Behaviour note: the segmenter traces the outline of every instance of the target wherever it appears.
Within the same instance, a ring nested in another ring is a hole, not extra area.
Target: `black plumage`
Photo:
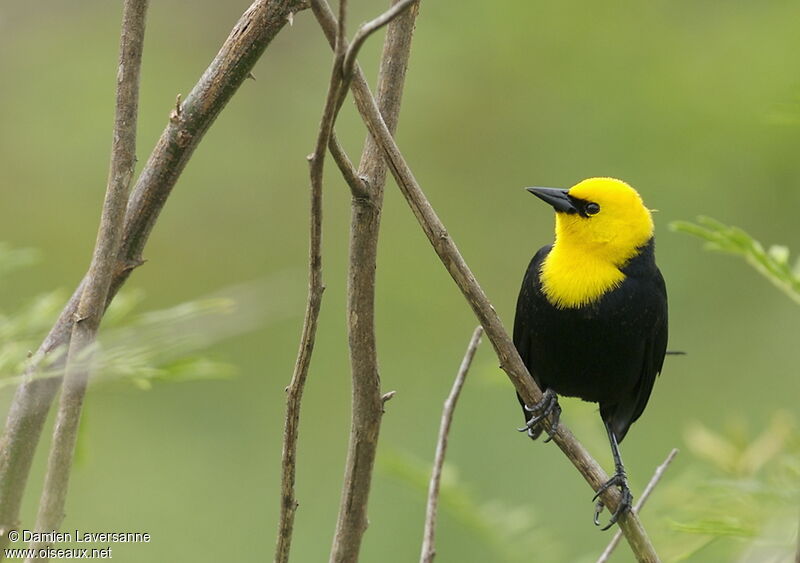
[[[623,440],[631,424],[640,417],[649,399],[656,376],[661,370],[667,346],[667,298],[665,284],[654,258],[654,242],[652,238],[621,270],[626,277],[618,287],[606,293],[596,302],[583,307],[558,309],[548,301],[541,289],[540,274],[541,265],[552,246],[545,246],[536,253],[525,273],[517,304],[514,326],[514,343],[523,361],[541,390],[551,389],[560,395],[576,397],[599,404],[601,416],[614,432],[618,443]],[[524,410],[527,421],[532,414]]]
[[[616,473],[597,493],[611,486],[619,486],[624,498],[605,529],[609,528],[631,504],[632,499],[618,445],[625,437],[632,423],[640,417],[648,402],[656,377],[661,371],[666,351],[668,328],[666,287],[654,257],[654,239],[650,239],[621,269],[625,277],[621,284],[605,293],[593,303],[578,308],[556,308],[543,293],[541,283],[541,266],[553,245],[545,246],[536,253],[525,274],[518,299],[514,327],[514,343],[531,375],[542,390],[598,403],[614,456]],[[528,433],[535,440],[543,429],[532,417],[542,415],[541,409],[527,407],[517,394],[523,407]],[[599,502],[595,512],[595,524],[604,505]]]

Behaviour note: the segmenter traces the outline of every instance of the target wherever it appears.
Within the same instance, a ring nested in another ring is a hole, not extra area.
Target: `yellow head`
[[[549,188],[527,188],[530,192],[554,207],[556,211],[556,239],[552,250],[543,264],[541,273],[544,291],[551,303],[560,308],[580,307],[592,303],[608,291],[618,286],[625,278],[621,270],[653,236],[653,223],[651,215],[637,192],[625,182],[611,178],[590,178],[579,183],[568,190]]]
[[[568,190],[560,190],[545,188],[528,188],[531,192],[552,205],[556,210],[556,245],[587,252],[618,267],[623,266],[653,235],[653,224],[652,217],[636,190],[624,182],[613,178],[590,178],[579,183]]]

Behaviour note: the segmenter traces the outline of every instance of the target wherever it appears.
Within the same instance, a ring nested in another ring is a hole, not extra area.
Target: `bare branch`
[[[295,515],[298,505],[295,492],[297,440],[298,440],[301,402],[313,351],[323,290],[321,241],[323,172],[326,147],[334,142],[333,129],[338,112],[344,99],[339,93],[347,90],[341,69],[344,56],[346,0],[341,0],[335,53],[328,89],[314,151],[309,157],[311,193],[310,216],[309,284],[307,304],[300,345],[291,382],[287,390],[287,408],[282,455],[281,503],[275,557],[275,563],[285,563],[289,561]]]
[[[309,295],[300,347],[291,384],[288,389],[287,405],[282,462],[282,498],[275,561],[283,563],[288,561],[291,546],[294,518],[298,504],[295,497],[296,455],[300,409],[303,391],[309,368],[314,344],[322,291],[321,266],[321,242],[322,184],[325,150],[329,146],[354,194],[363,189],[363,183],[352,170],[352,165],[334,135],[333,131],[336,118],[345,98],[353,74],[352,65],[345,71],[342,64],[347,56],[356,57],[358,49],[369,35],[381,26],[373,26],[369,32],[362,33],[363,39],[356,48],[347,48],[345,20],[347,9],[346,0],[340,0],[340,9],[335,46],[335,53],[329,86],[314,153],[310,156],[311,198],[311,247],[309,261]],[[400,14],[402,10],[395,10],[383,25]]]
[[[86,283],[79,303],[70,341],[63,389],[56,420],[43,491],[41,496],[36,525],[36,531],[45,532],[58,530],[63,520],[65,504],[83,402],[89,375],[90,348],[94,343],[105,308],[123,232],[123,220],[136,160],[136,131],[138,111],[139,80],[144,38],[147,0],[126,0],[124,4],[117,81],[116,109],[109,176],[96,244]],[[34,541],[29,546],[34,549],[50,547],[50,543]]]
[[[124,233],[108,297],[109,302],[127,279],[133,269],[143,263],[141,255],[153,227],[171,191],[199,143],[216,118],[247,77],[258,59],[271,41],[290,19],[290,15],[308,7],[305,0],[255,0],[237,23],[213,61],[182,104],[180,114],[172,116],[142,171],[130,197],[125,217]],[[60,378],[36,379],[32,377],[30,381],[19,386],[10,407],[0,444],[0,549],[8,545],[6,531],[16,526],[21,503],[32,461],[49,409],[61,383]],[[74,318],[88,278],[88,274],[76,289],[39,349],[30,360],[26,375],[33,376],[42,360],[54,350],[63,349],[69,342]]]
[[[679,451],[677,448],[673,448],[663,463],[657,467],[651,479],[633,508],[634,513],[639,514],[648,498],[662,478],[665,472]],[[614,536],[604,551],[598,559],[596,563],[606,563],[617,546],[622,537],[622,530],[617,530]]]
[[[353,190],[348,285],[348,332],[352,378],[352,421],[340,510],[330,558],[331,562],[348,562],[357,560],[362,538],[367,525],[367,505],[384,403],[389,395],[381,395],[374,326],[374,297],[377,250],[386,166],[380,149],[368,135],[364,148],[357,177],[363,181],[366,191]],[[410,50],[410,44],[418,9],[416,5],[390,24],[384,45],[378,87],[378,107],[392,131],[396,125]],[[312,1],[312,8],[319,22],[328,22],[330,26],[322,25],[331,47],[337,46],[337,22],[326,1]],[[362,72],[355,62],[355,49],[349,51],[353,60],[352,71],[348,70],[346,78],[352,76],[354,97],[358,106],[372,98]]]
[[[355,62],[361,47],[372,34],[395,19],[401,14],[412,4],[419,0],[400,0],[391,8],[373,20],[361,26],[356,35],[354,42],[348,46],[347,38],[343,34],[345,29],[344,22],[346,15],[346,0],[340,0],[339,17],[337,24],[337,35],[334,42],[334,70],[342,75],[338,91],[338,97],[335,102],[335,114],[337,114],[343,103],[353,76]],[[327,5],[326,0],[310,0],[312,7],[315,11],[326,9],[322,6],[322,1]]]
[[[358,176],[358,173],[340,143],[334,130],[331,137],[329,145],[329,150],[340,171],[351,191],[351,195],[356,198],[361,198],[368,197],[369,193],[369,188],[365,183],[363,179]]]
[[[370,133],[384,153],[390,169],[398,185],[437,254],[474,311],[492,344],[504,370],[523,399],[530,405],[541,400],[542,394],[525,367],[496,312],[440,220],[428,201],[402,155],[366,86],[355,79],[352,84],[358,109]],[[562,422],[553,441],[558,445],[595,491],[608,480],[608,476]],[[621,518],[619,523],[634,553],[641,562],[658,562],[658,557],[643,527],[635,514],[628,514]],[[336,23],[331,14],[319,13],[315,8],[315,15],[329,39],[336,29]],[[620,492],[614,488],[609,488],[602,495],[603,503],[613,511],[620,501]],[[356,66],[355,75],[359,74]]]
[[[434,462],[429,487],[423,541],[420,560],[421,563],[432,563],[435,556],[435,530],[440,486],[449,433],[458,399],[469,369],[478,347],[484,329],[479,325],[474,331],[461,363],[450,393],[445,401],[442,414]]]
[[[324,287],[322,279],[321,232],[322,213],[321,202],[321,183],[312,186],[311,207],[311,229],[309,259],[309,289],[300,345],[291,382],[287,389],[287,410],[285,422],[282,461],[281,503],[275,562],[287,562],[289,558],[295,513],[298,506],[295,495],[296,457],[300,410],[303,392],[308,373],[316,335],[317,324]]]
[[[347,11],[347,0],[339,0],[339,9],[337,31],[335,48],[334,50],[335,56],[340,57],[344,59],[347,49],[346,39],[347,39],[346,31]]]
[[[343,63],[343,75],[348,76],[352,74],[357,55],[360,49],[369,36],[393,20],[417,0],[400,0],[393,5],[390,9],[374,19],[362,25],[355,35],[352,42],[347,50]],[[340,17],[340,27],[341,25],[341,15]]]

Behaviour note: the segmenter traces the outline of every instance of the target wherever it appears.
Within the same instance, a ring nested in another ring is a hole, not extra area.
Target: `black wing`
[[[533,336],[533,329],[532,322],[535,317],[535,305],[538,299],[540,267],[543,261],[553,246],[549,245],[540,249],[533,257],[524,276],[517,302],[513,331],[513,342],[523,362],[528,369],[537,385],[544,391],[541,381],[531,366],[530,347]],[[541,434],[541,427],[528,434],[535,439]],[[526,423],[533,416],[523,408]],[[520,404],[524,407],[525,401],[517,394]]]
[[[667,294],[664,280],[658,268],[654,266],[654,273],[648,277],[648,282],[642,293],[647,294],[642,313],[642,333],[645,339],[638,383],[633,393],[615,405],[605,407],[601,404],[601,417],[609,423],[617,438],[618,442],[622,441],[631,425],[641,416],[648,402],[657,376],[661,372],[667,347],[668,333]]]

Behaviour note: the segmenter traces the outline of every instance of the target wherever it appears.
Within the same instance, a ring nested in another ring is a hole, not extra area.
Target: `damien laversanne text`
[[[79,530],[58,532],[40,532],[28,530],[22,530],[22,540],[25,542],[36,542],[53,544],[62,543],[148,543],[152,540],[150,534],[145,532],[88,532]]]

